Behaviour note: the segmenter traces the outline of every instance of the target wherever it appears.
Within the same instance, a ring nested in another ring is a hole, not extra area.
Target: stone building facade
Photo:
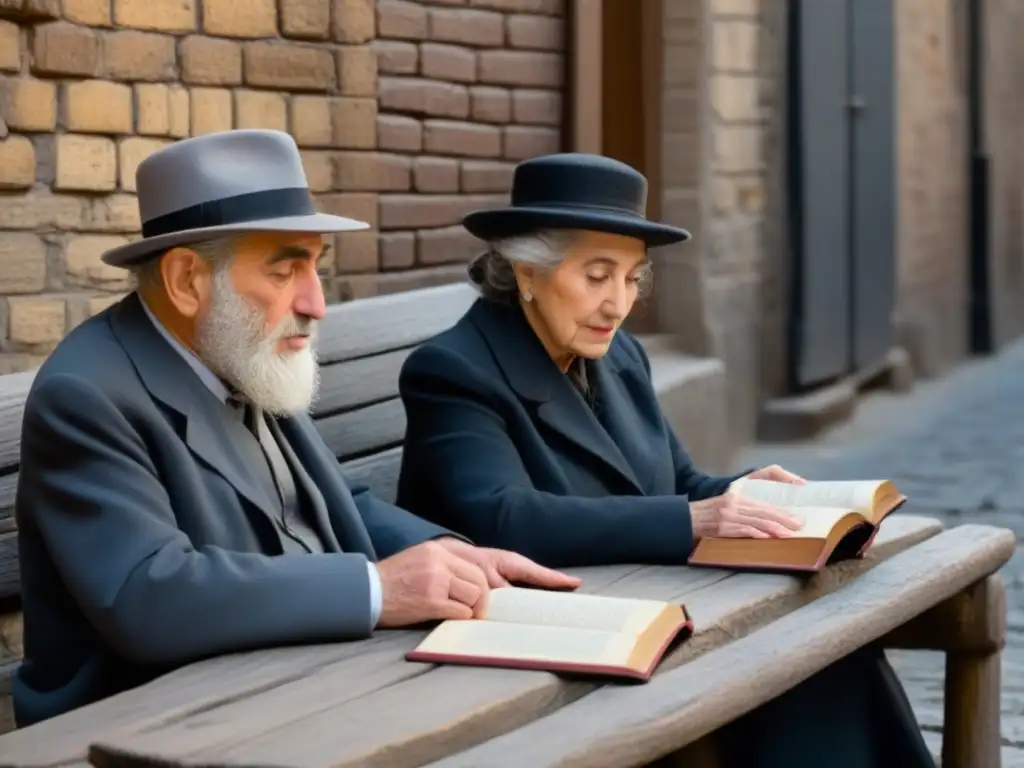
[[[300,145],[310,182],[323,209],[371,221],[374,231],[339,235],[328,293],[337,301],[462,279],[464,263],[479,247],[458,225],[467,210],[504,203],[517,160],[563,149],[604,152],[638,165],[651,179],[649,214],[692,231],[691,242],[655,251],[656,291],[631,321],[638,332],[660,334],[685,353],[725,362],[729,440],[738,445],[757,434],[766,402],[789,395],[789,329],[793,259],[788,161],[791,0],[246,0],[11,0],[0,4],[0,337],[0,372],[35,366],[67,330],[126,291],[124,276],[98,262],[101,251],[138,233],[132,174],[143,157],[166,142],[233,126],[288,129]],[[988,0],[982,26],[981,108],[970,75],[969,0],[899,0],[894,4],[896,251],[893,336],[921,375],[939,375],[972,350],[970,313],[985,292],[996,347],[1024,332],[1024,160],[1014,133],[1024,114],[1024,54],[1016,53],[1024,16],[1014,0]],[[985,155],[990,171],[984,292],[972,285],[971,153]]]
[[[680,3],[664,0],[657,14],[662,59],[654,76],[660,79],[660,151],[649,167],[657,176],[663,218],[693,230],[694,240],[658,255],[659,329],[673,335],[681,349],[694,355],[720,358],[726,366],[730,441],[737,446],[757,435],[765,403],[790,394],[787,318],[793,268],[787,157],[790,0],[708,0]],[[893,344],[907,351],[913,370],[921,376],[940,375],[971,352],[970,323],[972,292],[969,264],[976,244],[971,231],[970,46],[967,0],[899,0],[893,4],[894,25],[896,248]],[[1021,233],[1024,160],[1012,135],[1024,109],[1024,57],[1011,42],[1021,35],[1024,13],[1011,1],[986,3],[980,31],[981,147],[989,163],[988,245],[986,259],[995,349],[1024,332],[1024,245]]]
[[[454,225],[467,210],[499,201],[507,194],[512,162],[532,154],[560,147],[564,0],[244,0],[14,0],[0,4],[0,335],[0,373],[35,367],[69,329],[118,298],[129,287],[124,273],[101,264],[101,252],[139,234],[133,172],[144,157],[167,142],[230,128],[272,128],[290,131],[301,148],[309,182],[322,209],[372,222],[373,231],[339,234],[328,292],[334,301],[453,280],[472,248]]]

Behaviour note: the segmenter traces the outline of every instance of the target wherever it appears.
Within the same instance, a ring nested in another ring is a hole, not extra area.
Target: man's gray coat
[[[448,532],[371,495],[365,487],[347,488],[336,460],[306,415],[279,420],[280,431],[302,470],[296,480],[314,486],[313,523],[325,545],[325,554],[279,555],[267,548],[268,501],[236,446],[243,424],[216,398],[146,316],[140,299],[134,294],[75,329],[43,365],[34,382],[25,408],[16,514],[19,533],[25,631],[25,657],[14,684],[15,712],[19,727],[43,720],[141,683],[175,667],[216,654],[279,644],[365,638],[372,632],[367,560],[374,561]]]

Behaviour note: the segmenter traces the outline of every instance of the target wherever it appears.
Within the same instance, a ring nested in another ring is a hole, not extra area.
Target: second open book
[[[730,490],[739,495],[773,504],[802,519],[803,526],[788,537],[759,539],[751,538],[702,538],[688,560],[690,565],[756,570],[817,571],[830,562],[862,555],[870,544],[882,520],[907,500],[889,480],[809,482],[803,486],[763,480],[741,478],[731,484]]]
[[[647,680],[674,641],[683,639],[692,632],[692,624],[684,606],[652,600],[620,598],[512,587],[503,587],[491,591],[485,616],[481,619],[444,621],[405,657],[410,661],[520,668]]]

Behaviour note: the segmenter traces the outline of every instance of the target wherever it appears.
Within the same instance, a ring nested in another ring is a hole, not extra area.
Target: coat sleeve
[[[137,663],[182,664],[210,655],[287,643],[366,638],[371,632],[371,593],[366,557],[358,554],[312,554],[271,556],[234,552],[212,546],[196,548],[176,524],[170,501],[141,437],[113,402],[81,377],[53,375],[38,383],[26,402],[17,511],[20,523],[37,529],[60,576],[82,613],[114,651]]]
[[[399,385],[408,418],[399,503],[472,539],[477,545],[511,549],[552,568],[627,562],[676,564],[684,562],[692,548],[692,533],[687,501],[681,496],[634,496],[574,497],[557,495],[535,489],[501,413],[501,408],[487,381],[464,359],[441,348],[427,345],[414,352],[403,367]]]
[[[664,427],[669,439],[676,476],[676,492],[694,501],[708,499],[725,493],[730,483],[753,470],[746,470],[737,474],[726,476],[715,476],[706,474],[697,468],[667,418],[663,417]],[[634,352],[642,363],[647,379],[651,386],[651,395],[656,399],[657,395],[651,382],[651,369],[649,359],[642,345],[630,336],[630,341]]]
[[[385,559],[405,549],[430,540],[449,537],[456,538],[472,543],[465,537],[421,518],[406,510],[389,503],[374,495],[367,486],[358,485],[351,487],[351,493],[366,527],[378,559]]]

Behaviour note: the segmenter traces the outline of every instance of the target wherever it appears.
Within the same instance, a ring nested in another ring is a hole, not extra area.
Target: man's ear
[[[206,303],[211,292],[212,275],[210,265],[195,252],[185,247],[176,247],[164,254],[159,265],[160,272],[168,299],[182,316],[194,319]]]

